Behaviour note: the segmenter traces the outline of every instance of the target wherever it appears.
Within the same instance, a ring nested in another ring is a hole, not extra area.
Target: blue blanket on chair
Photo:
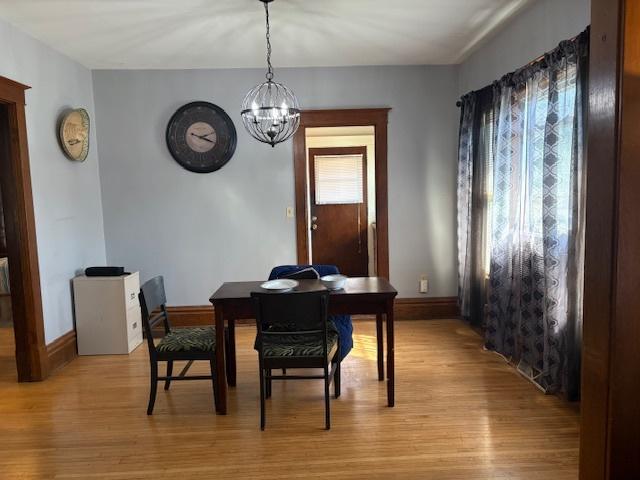
[[[341,347],[341,358],[344,359],[353,347],[353,327],[350,315],[331,315],[330,318],[333,322],[339,335]],[[338,268],[333,265],[284,265],[273,268],[269,276],[269,280],[277,279],[308,268],[312,268],[317,271],[320,276],[335,274],[339,273]]]

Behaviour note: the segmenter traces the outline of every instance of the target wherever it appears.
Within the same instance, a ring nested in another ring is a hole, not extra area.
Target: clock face
[[[70,159],[78,161],[84,161],[88,155],[89,145],[89,132],[90,124],[88,114],[85,109],[74,109],[65,114],[60,125],[60,139],[64,152]]]
[[[236,131],[232,121],[223,109],[213,104],[206,102],[194,102],[183,106],[174,113],[167,126],[166,139],[169,150],[174,159],[182,166],[188,170],[199,173],[208,173],[218,170],[230,160],[235,150],[236,144]]]

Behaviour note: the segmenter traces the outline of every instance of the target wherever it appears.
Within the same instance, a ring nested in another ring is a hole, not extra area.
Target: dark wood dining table
[[[379,277],[356,277],[348,279],[343,289],[330,291],[329,314],[368,315],[376,315],[378,381],[384,381],[384,361],[383,320],[386,324],[387,382],[387,392],[388,406],[393,407],[395,402],[394,335],[394,319],[393,306],[397,292],[387,279]],[[229,358],[225,358],[224,335],[216,335],[216,379],[219,396],[217,404],[217,414],[227,414],[227,382],[231,387],[236,385],[235,334],[235,320],[255,318],[254,305],[250,294],[255,291],[264,291],[260,286],[264,281],[248,281],[246,282],[226,282],[209,298],[214,307],[216,332],[224,332],[225,320],[228,327],[230,341],[228,354]],[[325,288],[319,280],[299,280],[295,291],[312,291]]]

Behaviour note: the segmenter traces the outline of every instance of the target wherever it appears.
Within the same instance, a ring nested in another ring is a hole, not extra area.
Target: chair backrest
[[[327,275],[340,273],[336,265],[313,264],[309,265],[299,264],[301,265],[280,265],[273,268],[270,273],[269,280],[281,278],[292,278],[289,276],[303,270],[312,269],[316,271],[320,277]]]
[[[329,291],[324,290],[319,291],[276,293],[254,292],[251,295],[254,300],[258,333],[258,346],[260,352],[263,340],[267,339],[270,335],[290,335],[303,334],[317,337],[323,343],[326,357]]]
[[[164,285],[164,281],[162,276],[156,276],[143,284],[140,290],[139,299],[144,330],[146,335],[150,353],[155,353],[155,345],[153,341],[152,330],[158,323],[162,322],[166,334],[170,332],[170,325],[166,309],[166,297]]]
[[[293,279],[297,280],[312,279],[319,279],[320,277],[319,273],[314,269],[312,267],[308,267],[301,270],[294,271],[280,275],[279,278]]]

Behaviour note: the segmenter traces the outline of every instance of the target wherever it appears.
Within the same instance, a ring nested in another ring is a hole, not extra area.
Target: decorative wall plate
[[[65,114],[61,121],[59,134],[62,147],[68,158],[75,161],[84,161],[87,157],[89,149],[90,120],[87,111],[81,107],[70,111]]]
[[[190,171],[198,173],[208,173],[218,170],[230,160],[235,151],[237,139],[235,127],[231,119],[222,108],[210,103],[202,101],[197,101],[185,105],[179,108],[171,118],[167,126],[166,137],[167,146],[172,156],[181,166]]]

